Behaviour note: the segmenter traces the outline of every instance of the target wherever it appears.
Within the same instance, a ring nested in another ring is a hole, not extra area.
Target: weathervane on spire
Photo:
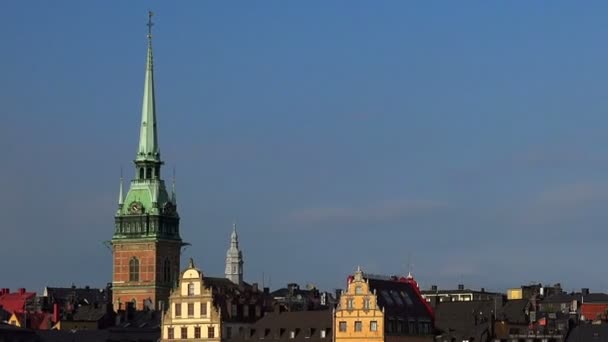
[[[148,15],[149,19],[147,24],[146,24],[148,27],[148,38],[151,39],[152,37],[152,26],[155,24],[152,21],[153,12],[152,11],[148,11]]]

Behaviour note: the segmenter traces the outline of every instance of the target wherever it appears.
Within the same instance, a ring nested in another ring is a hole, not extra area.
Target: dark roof
[[[484,301],[468,301],[446,302],[439,303],[435,308],[435,327],[444,332],[455,331],[474,338],[478,326],[491,321],[495,308],[498,310],[503,303],[495,303],[491,300]],[[474,340],[479,340],[479,337]]]
[[[58,302],[63,303],[67,302],[83,304],[107,303],[110,295],[106,289],[90,288],[86,287],[82,288],[71,287],[67,288],[59,287],[47,287],[45,288],[48,298],[53,302]]]
[[[98,321],[103,318],[107,311],[106,307],[96,307],[92,305],[85,305],[78,307],[72,318],[75,321]]]
[[[71,342],[75,341],[98,342],[119,342],[144,341],[155,342],[159,340],[160,336],[160,329],[130,329],[110,328],[112,329],[100,330],[84,330],[72,331],[60,330],[38,331],[36,332],[40,338],[40,342]]]
[[[26,329],[7,324],[0,323],[0,341],[9,341],[36,342],[40,341],[39,337],[37,336],[35,331],[31,329]]]
[[[0,306],[0,322],[8,320],[8,319],[11,315],[11,313],[6,310],[4,310],[4,308]]]
[[[608,303],[608,294],[602,293],[591,293],[585,295],[579,294],[575,294],[580,297],[580,302],[583,303]]]
[[[332,321],[332,310],[320,310],[316,311],[310,311],[278,312],[269,313],[255,323],[251,329],[243,332],[250,336],[239,336],[231,341],[239,342],[249,340],[257,340],[261,339],[274,341],[272,340],[308,341],[312,342],[317,341],[328,341],[331,335]],[[324,330],[326,334],[326,338],[321,338],[321,331]],[[292,331],[296,335],[291,339]]]
[[[40,338],[41,342],[69,342],[76,341],[99,342],[104,342],[108,340],[109,334],[109,330],[79,330],[75,331],[63,330],[47,330],[45,331],[37,331],[36,333]]]
[[[568,303],[573,301],[574,300],[580,300],[580,296],[577,296],[573,294],[560,293],[547,297],[543,298],[541,302],[539,303]]]
[[[121,310],[118,314],[120,322],[115,328],[124,328],[147,329],[159,329],[161,322],[161,311],[148,310],[146,311],[136,311],[128,313]]]
[[[565,342],[576,342],[580,341],[595,342],[608,342],[608,324],[593,325],[595,324],[582,324],[573,328],[570,332]]]
[[[529,303],[529,299],[519,299],[517,300],[510,300],[506,302],[502,309],[502,314],[498,314],[498,319],[507,321],[511,323],[528,324],[528,316],[526,312],[528,308]]]
[[[414,281],[410,282],[406,280],[390,280],[368,277],[370,289],[376,292],[378,305],[385,310],[388,319],[393,316],[417,318],[419,320],[424,319],[433,320],[433,313],[431,308],[421,296]]]
[[[459,289],[443,290],[437,289],[439,290],[422,290],[421,293],[426,295],[442,293],[440,294],[466,294],[470,293],[479,294],[490,295],[488,296],[495,295],[502,295],[502,293],[494,292],[490,292],[479,290],[467,289],[463,289],[461,290]]]

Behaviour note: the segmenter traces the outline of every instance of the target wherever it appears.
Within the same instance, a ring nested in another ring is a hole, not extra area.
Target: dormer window
[[[291,330],[293,331],[290,331],[290,339],[294,339],[296,334],[295,331]]]
[[[353,309],[354,307],[354,301],[351,297],[351,299],[347,299],[347,309]]]
[[[359,295],[362,294],[362,287],[360,286],[356,286],[355,289],[355,294]]]
[[[188,286],[188,296],[194,296],[195,292],[194,284],[193,283],[189,283]]]

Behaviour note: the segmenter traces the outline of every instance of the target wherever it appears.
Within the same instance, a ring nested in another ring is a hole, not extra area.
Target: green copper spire
[[[152,40],[151,27],[152,29],[152,17],[153,13],[149,11],[148,30],[148,38],[147,61],[146,66],[144,88],[139,145],[136,161],[160,161],[160,153],[158,143],[156,120],[153,67]]]

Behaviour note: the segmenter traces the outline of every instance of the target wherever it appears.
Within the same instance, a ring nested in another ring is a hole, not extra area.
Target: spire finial
[[[193,258],[191,258],[189,259],[189,263],[188,267],[190,268],[194,268],[195,267],[194,264]]]
[[[152,21],[152,16],[154,15],[152,11],[148,11],[148,23],[146,24],[148,27],[148,34],[147,36],[150,41],[152,37],[152,27],[154,24]]]
[[[234,220],[233,221],[233,229],[231,235],[231,246],[238,248],[238,240],[236,219]]]

